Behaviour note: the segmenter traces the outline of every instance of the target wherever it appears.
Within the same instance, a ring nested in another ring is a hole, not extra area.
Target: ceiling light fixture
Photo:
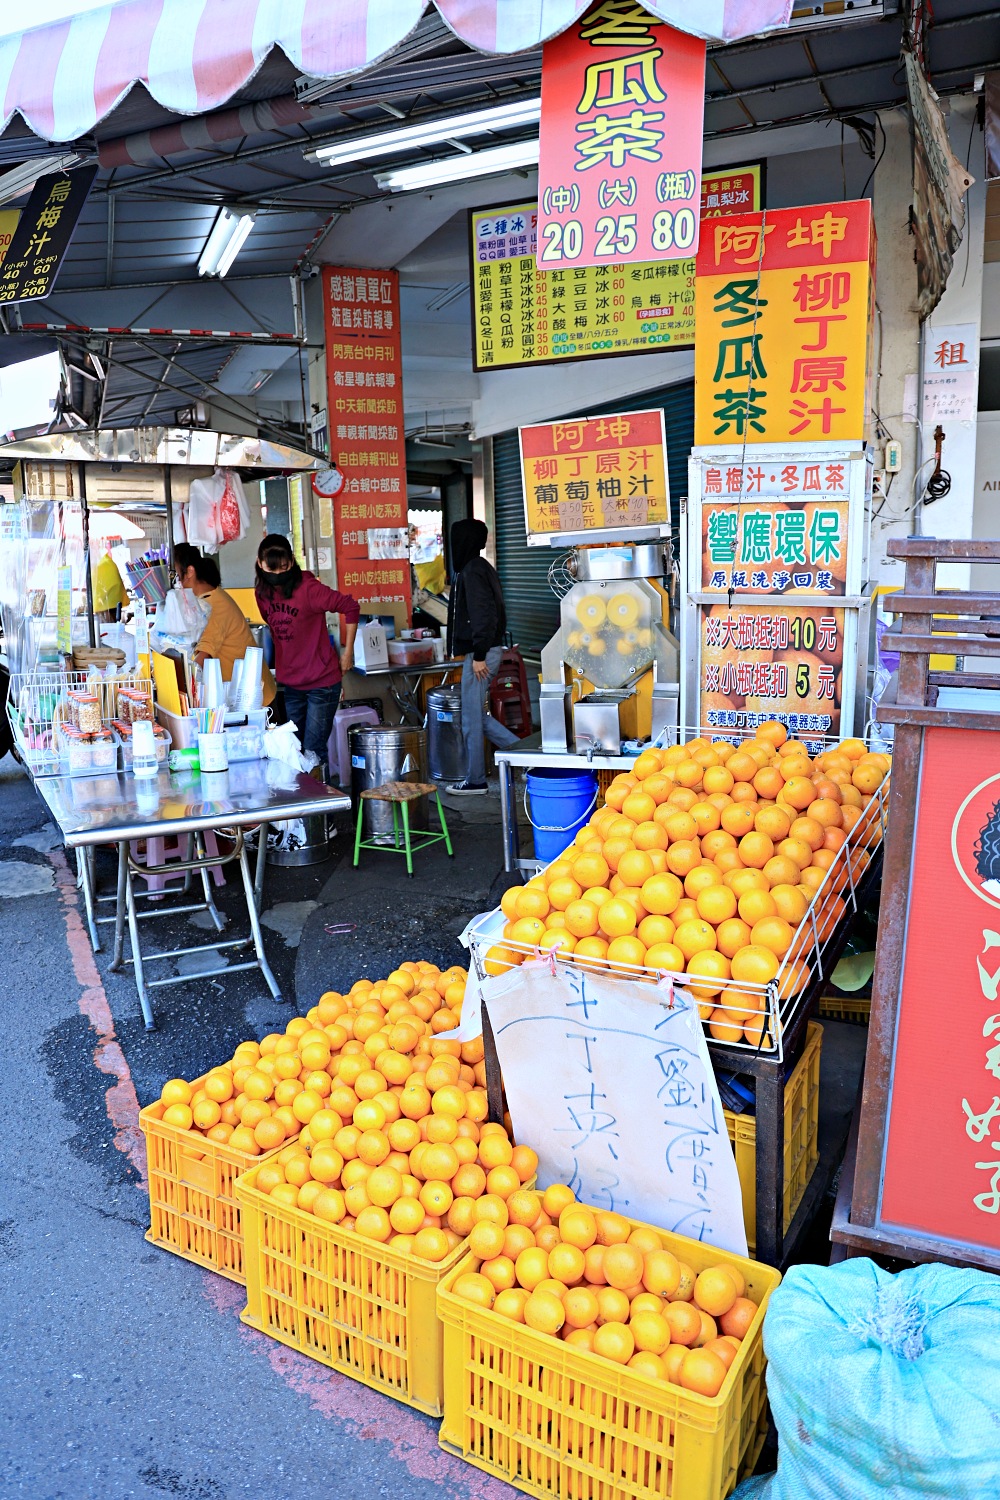
[[[494,130],[536,123],[540,118],[540,100],[537,96],[493,107],[430,120],[340,142],[334,141],[306,154],[307,159],[316,161],[325,166],[335,166],[484,133]]]
[[[221,279],[225,276],[250,233],[255,220],[255,212],[242,212],[222,207],[219,212],[198,261],[198,275],[203,276],[216,276]]]
[[[29,193],[39,178],[52,173],[67,171],[81,162],[84,158],[76,152],[38,157],[25,162],[0,176],[0,204],[10,202]]]
[[[494,175],[516,169],[537,166],[539,155],[539,140],[535,139],[507,145],[466,155],[426,162],[375,173],[377,184],[383,191],[400,192],[487,175]]]

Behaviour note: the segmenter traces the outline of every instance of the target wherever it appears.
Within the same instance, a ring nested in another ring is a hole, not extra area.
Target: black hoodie
[[[488,530],[483,522],[472,519],[455,522],[451,529],[451,547],[454,580],[449,598],[448,651],[450,656],[472,653],[475,661],[484,661],[488,650],[503,643],[506,630],[506,617],[500,582],[495,570],[480,554],[488,539]]]

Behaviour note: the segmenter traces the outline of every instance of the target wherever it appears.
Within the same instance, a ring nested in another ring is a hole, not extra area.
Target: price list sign
[[[616,262],[600,267],[580,265],[553,270],[539,269],[536,261],[538,202],[532,201],[505,204],[469,213],[474,369],[485,370],[692,346],[695,332],[695,260],[687,259],[631,264]],[[760,208],[763,167],[754,164],[717,171],[702,180],[702,214],[711,218]]]
[[[597,530],[669,525],[669,485],[662,409],[535,425],[519,429],[527,533],[530,538]]]
[[[407,503],[398,276],[396,272],[324,266],[323,277],[330,455],[345,480],[333,500],[333,522],[339,587],[373,612],[388,604],[410,604],[410,576],[408,559],[387,558],[380,537],[385,530],[407,528]]]
[[[53,289],[59,268],[68,249],[98,169],[95,165],[69,173],[49,174],[38,179],[8,243],[0,265],[0,305],[45,298]]]
[[[685,258],[698,248],[706,42],[659,22],[636,3],[600,0],[543,49],[539,173],[540,232],[537,255],[540,268]]]

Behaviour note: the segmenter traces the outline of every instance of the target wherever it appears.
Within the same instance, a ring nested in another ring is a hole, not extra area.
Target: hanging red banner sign
[[[697,251],[699,230],[706,43],[657,21],[637,3],[601,0],[563,33],[543,46],[537,262],[541,269],[688,258]]]
[[[371,271],[358,268],[324,267],[323,277],[330,457],[345,479],[333,502],[338,587],[378,614],[379,606],[403,603],[410,611],[410,573],[405,544],[408,523],[398,275],[395,271]]]

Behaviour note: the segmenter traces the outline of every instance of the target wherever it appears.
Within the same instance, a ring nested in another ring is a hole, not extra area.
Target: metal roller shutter
[[[559,606],[547,583],[547,573],[556,551],[546,548],[528,547],[525,532],[518,435],[515,430],[493,437],[495,523],[498,571],[503,588],[509,628],[516,644],[526,653],[536,655],[555,632],[558,624]],[[687,495],[687,465],[694,434],[694,382],[688,381],[618,400],[601,409],[614,412],[663,408],[667,441],[673,535],[677,538],[680,498]]]

